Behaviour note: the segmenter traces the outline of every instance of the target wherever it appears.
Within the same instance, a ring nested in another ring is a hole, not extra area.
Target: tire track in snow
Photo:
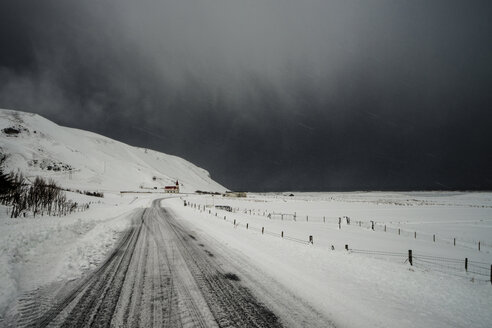
[[[205,250],[196,238],[174,218],[170,212],[160,207],[160,201],[154,201],[151,207],[141,211],[133,220],[132,226],[123,236],[118,246],[100,267],[84,279],[47,311],[40,316],[26,307],[24,314],[18,322],[19,326],[38,327],[282,327],[281,320],[251,293],[234,273],[224,272],[217,260],[209,250]]]

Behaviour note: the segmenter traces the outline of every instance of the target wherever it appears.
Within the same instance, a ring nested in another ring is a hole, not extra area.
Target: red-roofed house
[[[179,183],[177,180],[174,186],[165,186],[164,189],[166,193],[179,193]]]

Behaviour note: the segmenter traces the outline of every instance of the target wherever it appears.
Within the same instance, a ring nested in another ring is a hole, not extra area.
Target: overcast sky
[[[127,0],[1,0],[0,5],[0,107],[38,113],[60,124],[89,130],[138,146],[146,147],[183,157],[208,170],[214,179],[234,190],[349,190],[492,189],[492,0],[414,0]]]

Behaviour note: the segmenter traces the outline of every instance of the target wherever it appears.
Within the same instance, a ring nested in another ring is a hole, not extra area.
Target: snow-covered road
[[[160,326],[220,326],[351,327],[490,327],[492,291],[489,280],[491,257],[490,227],[491,201],[490,194],[380,194],[336,194],[300,194],[295,197],[278,197],[274,195],[253,195],[240,199],[200,195],[174,195],[160,201],[154,200],[158,195],[107,195],[85,212],[78,212],[66,217],[24,218],[13,220],[6,217],[0,221],[0,308],[8,308],[0,318],[0,327],[33,325],[66,326],[104,325],[113,327]],[[345,215],[372,219],[405,231],[410,224],[418,231],[417,238],[383,230],[374,231],[356,224],[338,226],[338,217]],[[420,255],[431,256],[436,259],[467,258],[474,263],[484,263],[484,273],[438,262],[426,266],[418,261]],[[300,220],[268,218],[266,212],[298,213]],[[355,249],[396,252],[401,255],[390,256],[357,253]],[[455,246],[445,242],[445,232],[461,241]],[[414,266],[409,265],[405,250],[414,250]],[[474,239],[483,241],[481,251],[472,247]],[[436,233],[437,241],[425,237],[425,232]],[[223,204],[236,209],[232,212],[221,210]],[[309,234],[314,236],[314,244],[307,244]],[[293,242],[286,237],[296,237],[303,242]],[[441,222],[430,228],[428,222]],[[349,243],[351,251],[343,249]]]
[[[80,281],[72,283],[69,287],[41,291],[22,301],[20,315],[13,324],[22,325],[73,327],[95,326],[134,327],[265,327],[297,326],[326,327],[332,325],[323,316],[277,286],[269,289],[265,286],[253,286],[257,272],[235,254],[229,252],[213,240],[201,240],[186,226],[177,221],[171,209],[161,208],[160,201],[155,200],[151,207],[134,211],[131,228],[123,235],[117,247],[97,269]],[[266,306],[274,300],[278,300],[274,312]],[[33,311],[34,304],[46,311]],[[252,293],[261,288],[265,293]]]

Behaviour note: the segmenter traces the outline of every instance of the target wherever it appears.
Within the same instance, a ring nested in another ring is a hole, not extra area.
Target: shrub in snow
[[[52,180],[47,181],[41,177],[36,177],[32,183],[25,179],[21,173],[11,173],[7,176],[0,167],[0,202],[4,205],[11,206],[11,217],[15,218],[25,214],[26,210],[32,212],[34,217],[38,214],[59,215],[65,215],[77,210],[78,204],[66,199],[66,195],[58,185]]]

